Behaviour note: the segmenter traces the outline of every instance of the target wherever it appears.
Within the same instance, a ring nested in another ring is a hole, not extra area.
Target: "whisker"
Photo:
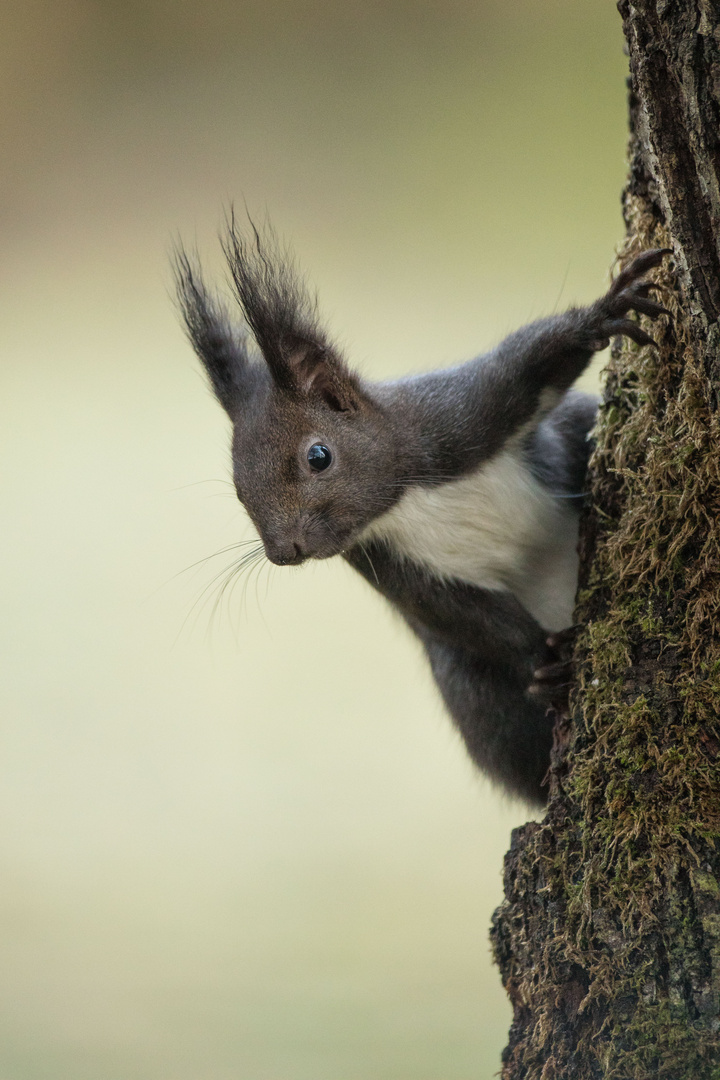
[[[247,611],[247,597],[250,581],[253,576],[253,571],[263,564],[258,559],[255,564],[250,567],[248,573],[244,578],[241,602],[241,606],[243,610]],[[266,564],[270,560],[265,560]]]
[[[456,476],[439,475],[410,476],[394,481],[387,481],[385,487],[389,489],[416,487],[435,487],[439,485],[461,479],[463,474]],[[554,498],[583,498],[587,496],[587,492],[571,493],[549,492]],[[389,502],[395,501],[388,496],[385,500]],[[383,501],[382,496],[377,501]]]
[[[229,572],[225,574],[220,584],[216,590],[205,637],[210,637],[215,626],[226,593],[245,568],[249,570],[259,554],[254,551],[245,556],[230,568]]]
[[[234,483],[226,479],[216,478],[211,478],[193,482],[169,489],[171,491],[175,492],[185,490],[192,487],[207,484],[215,483],[227,485],[231,487],[235,491]]]
[[[265,560],[264,562],[260,562],[253,567],[249,575],[249,578],[254,578],[255,598],[256,604],[267,630],[267,624],[262,613],[262,608],[259,595],[259,583],[265,566],[270,565],[269,560]]]
[[[219,550],[196,561],[177,573],[169,580],[173,580],[178,577],[220,555],[232,550],[236,550],[251,544],[257,545],[261,541],[255,540],[242,541],[231,544]]]
[[[326,519],[323,520],[320,515],[315,515],[315,521],[322,522],[333,538],[338,543],[338,538],[337,534],[330,521]]]
[[[245,604],[245,597],[250,578],[257,577],[261,574],[264,567],[273,565],[263,552],[258,552],[258,556],[253,563],[248,566],[245,578],[245,588],[243,591],[243,599],[238,611],[247,611]],[[241,575],[236,575],[233,581],[228,594],[228,605],[230,605],[230,601],[236,585],[240,580]],[[262,613],[262,609],[258,599],[257,606],[263,623],[266,622]],[[240,629],[239,625],[236,629]]]
[[[235,566],[231,568],[218,588],[208,624],[207,637],[211,634],[222,608],[223,600],[228,599],[231,594],[234,583],[245,573],[249,575],[257,562],[264,556],[264,551],[256,550],[243,557]],[[232,627],[232,617],[230,621]]]
[[[193,603],[184,620],[176,638],[176,643],[194,613],[198,619],[200,613],[214,591],[218,588],[223,589],[217,583],[232,577],[251,565],[252,561],[259,557],[263,549],[261,542],[257,540],[255,548],[235,560],[213,576],[209,582],[205,585]],[[230,545],[229,551],[240,545]],[[212,625],[212,616],[210,621]]]
[[[368,562],[372,570],[377,585],[380,586],[378,575],[371,558],[364,544],[359,544],[360,549],[364,555]]]

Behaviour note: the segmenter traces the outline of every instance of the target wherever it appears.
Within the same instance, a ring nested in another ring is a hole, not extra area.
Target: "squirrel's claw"
[[[636,312],[654,320],[662,315],[672,316],[670,311],[663,305],[650,297],[651,292],[658,289],[654,283],[641,280],[648,271],[658,266],[666,255],[672,253],[670,249],[651,249],[634,258],[615,279],[596,309],[599,315],[598,336],[601,341],[620,335],[626,336],[640,345],[656,345],[654,338],[639,326],[638,322],[625,317],[630,312]]]

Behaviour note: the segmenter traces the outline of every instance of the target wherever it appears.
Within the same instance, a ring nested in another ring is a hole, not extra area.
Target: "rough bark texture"
[[[545,821],[516,830],[505,864],[506,899],[494,917],[493,947],[515,1013],[501,1073],[505,1080],[566,1078],[701,1080],[720,1077],[720,7],[714,0],[620,0],[632,68],[630,174],[623,201],[627,235],[620,262],[648,247],[671,246],[675,255],[657,275],[660,299],[673,311],[674,321],[663,329],[647,327],[660,343],[656,351],[625,341],[613,352],[592,465],[591,502],[583,527],[578,620],[583,626],[576,652],[578,683],[573,702],[574,722],[558,729],[552,774],[553,794]]]

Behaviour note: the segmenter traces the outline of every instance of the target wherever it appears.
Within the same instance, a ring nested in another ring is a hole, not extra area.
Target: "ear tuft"
[[[242,234],[231,209],[223,244],[236,294],[246,320],[264,357],[276,386],[289,391],[318,397],[330,407],[339,411],[349,411],[358,408],[359,394],[350,375],[319,324],[316,298],[310,294],[291,254],[279,241],[272,227],[266,223],[261,232],[249,218],[250,235]]]
[[[246,333],[242,328],[233,326],[223,305],[217,298],[210,295],[205,286],[198,258],[189,256],[179,243],[174,252],[174,269],[177,297],[188,338],[206,370],[216,397],[228,412],[241,395],[243,379],[249,364]]]

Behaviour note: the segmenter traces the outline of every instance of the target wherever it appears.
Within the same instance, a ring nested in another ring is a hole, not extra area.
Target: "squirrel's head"
[[[206,290],[197,262],[180,249],[175,257],[178,294],[188,335],[207,372],[215,394],[233,422],[233,469],[237,494],[261,536],[268,559],[277,564],[298,564],[309,558],[324,558],[343,552],[370,521],[392,505],[401,493],[393,423],[330,343],[319,325],[316,302],[309,296],[289,254],[282,249],[269,226],[260,234],[253,225],[250,239],[243,237],[231,216],[223,244],[243,321],[234,323],[224,305]]]

